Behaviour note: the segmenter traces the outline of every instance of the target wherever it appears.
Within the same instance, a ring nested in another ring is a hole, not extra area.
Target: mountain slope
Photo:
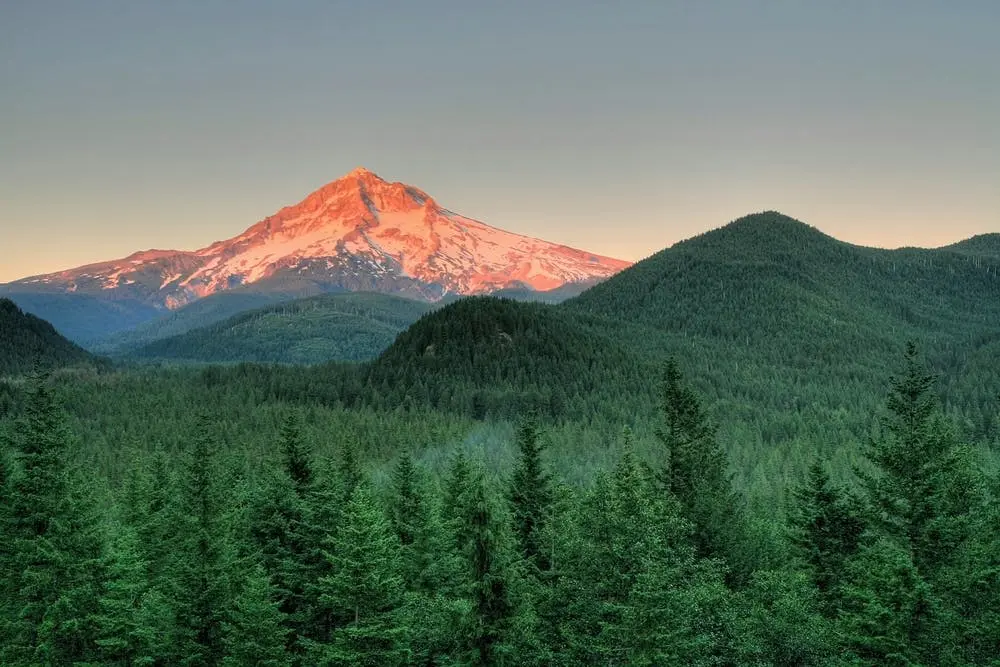
[[[36,367],[45,369],[94,362],[93,357],[83,349],[75,345],[59,334],[51,324],[35,316],[25,313],[11,300],[0,298],[0,375],[9,375],[26,373]]]
[[[992,233],[978,235],[951,245],[942,247],[941,250],[947,250],[975,257],[981,257],[993,259],[1000,259],[1000,233]]]
[[[433,301],[448,293],[473,294],[511,287],[546,291],[568,283],[605,278],[628,266],[628,263],[501,230],[442,208],[425,192],[405,184],[387,182],[368,170],[359,169],[317,190],[297,205],[286,207],[237,236],[196,251],[150,250],[117,260],[17,281],[6,289],[53,291],[141,301],[159,308],[174,309],[208,295],[266,280],[306,279],[323,285],[326,291],[371,291],[407,295]]]
[[[105,338],[131,329],[163,312],[148,304],[128,299],[109,299],[83,294],[66,293],[50,290],[30,290],[17,285],[6,286],[0,285],[0,297],[9,298],[23,310],[51,323],[60,333],[76,343],[88,347]]]
[[[492,297],[467,297],[423,317],[398,336],[394,343],[363,371],[364,384],[375,400],[395,404],[422,403],[480,418],[486,415],[512,417],[533,410],[555,417],[587,415],[597,405],[611,406],[621,384],[641,385],[653,369],[639,357],[625,350],[613,336],[590,327],[584,320],[542,303],[528,303]]]
[[[283,303],[241,313],[218,323],[152,342],[131,352],[129,358],[215,362],[248,361],[311,364],[334,360],[358,361],[372,358],[389,346],[400,332],[434,306],[428,303],[380,294],[350,293],[312,297]]]

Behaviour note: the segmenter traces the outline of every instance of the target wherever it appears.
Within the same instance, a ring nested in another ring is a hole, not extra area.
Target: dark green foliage
[[[791,530],[790,539],[796,553],[806,566],[811,580],[829,613],[833,613],[837,608],[837,597],[844,582],[844,568],[846,560],[856,553],[865,527],[859,503],[842,488],[833,483],[823,465],[817,460],[809,469],[807,480],[794,491],[795,504],[790,517]]]
[[[202,418],[190,452],[180,490],[181,512],[169,577],[174,586],[172,592],[179,625],[178,650],[184,663],[194,665],[217,664],[225,654],[222,633],[222,626],[231,596],[230,575],[231,558],[223,515],[224,508],[216,459],[218,444],[212,433],[212,425]]]
[[[331,360],[353,361],[371,359],[387,348],[402,330],[432,308],[430,304],[386,295],[357,293],[311,297],[239,313],[220,322],[147,343],[126,353],[130,358],[183,360],[213,362],[250,361],[292,363],[319,363]]]
[[[533,419],[526,419],[517,427],[516,440],[519,452],[519,458],[509,486],[509,500],[515,536],[521,554],[535,570],[545,570],[549,568],[543,544],[546,521],[550,520],[552,496],[549,475],[544,471],[541,459],[542,447],[537,422]]]
[[[59,367],[74,365],[94,364],[97,360],[83,349],[63,337],[46,321],[21,311],[14,302],[6,298],[0,298],[0,376],[25,374],[35,368],[51,369]]]
[[[510,558],[501,520],[481,478],[472,481],[465,510],[465,519],[468,542],[464,545],[469,567],[471,610],[469,647],[471,664],[483,666],[518,662],[518,654],[514,652],[518,645],[530,645],[532,628],[525,621],[524,610],[519,608],[517,575]],[[529,657],[522,654],[520,659],[527,662]]]
[[[283,424],[281,432],[283,457],[285,470],[300,497],[304,496],[311,487],[313,480],[313,470],[309,451],[303,441],[297,415],[290,415]]]
[[[0,631],[0,657],[4,664],[68,664],[93,658],[97,630],[93,623],[104,578],[101,560],[102,538],[92,498],[79,492],[78,480],[68,465],[70,439],[63,418],[44,377],[33,379],[25,413],[12,435],[17,467],[7,475],[1,531],[4,546],[0,556],[2,571],[2,615]]]
[[[680,503],[682,515],[693,525],[693,542],[698,556],[728,560],[737,580],[744,579],[748,573],[735,569],[746,561],[740,558],[739,551],[745,538],[741,502],[733,491],[725,453],[716,442],[716,429],[709,425],[693,392],[685,386],[675,361],[669,360],[665,366],[661,400],[664,424],[657,434],[664,447],[663,464],[657,476],[663,488]]]
[[[641,384],[643,363],[625,351],[614,338],[552,308],[538,304],[483,297],[471,297],[460,300],[422,318],[404,332],[378,359],[364,369],[364,383],[377,392],[377,398],[359,394],[360,400],[376,400],[392,405],[421,404],[478,417],[513,417],[533,411],[552,417],[582,414],[585,404],[592,408],[613,405],[612,390],[624,383]],[[603,401],[585,401],[583,394],[597,394]]]
[[[344,509],[342,524],[329,542],[325,555],[330,564],[330,574],[319,580],[320,597],[318,602],[340,626],[329,643],[315,645],[309,654],[313,664],[334,665],[376,664],[381,665],[404,664],[406,657],[406,636],[394,617],[401,605],[404,585],[401,568],[400,545],[367,483],[357,483],[351,494]]]
[[[103,664],[140,665],[154,665],[170,654],[175,618],[171,603],[155,582],[160,580],[149,576],[148,565],[144,560],[135,531],[128,526],[114,526],[114,541],[109,541],[109,547],[104,555],[107,578],[100,596],[98,613],[95,617],[97,654]]]
[[[221,664],[230,667],[254,666],[259,667],[290,667],[293,663],[286,649],[288,631],[285,616],[280,609],[280,605],[276,600],[275,591],[263,567],[256,563],[247,573],[227,619],[223,624],[223,632],[226,654]]]

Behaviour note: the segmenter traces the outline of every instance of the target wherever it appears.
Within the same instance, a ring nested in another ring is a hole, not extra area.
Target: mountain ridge
[[[400,182],[388,182],[366,168],[359,168],[317,189],[297,203],[282,208],[233,237],[193,251],[156,249],[136,252],[122,259],[94,263],[58,272],[25,278],[6,285],[8,290],[77,293],[116,299],[129,299],[172,310],[203,297],[270,278],[296,276],[328,282],[332,290],[367,291],[406,295],[434,302],[449,293],[474,294],[508,288],[553,289],[568,283],[607,278],[631,263],[499,229],[443,208],[423,190]]]

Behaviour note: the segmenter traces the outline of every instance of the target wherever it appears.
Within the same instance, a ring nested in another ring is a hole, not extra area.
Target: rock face
[[[468,294],[486,293],[505,288],[548,290],[570,283],[602,280],[629,266],[629,262],[609,258],[501,230],[442,208],[426,192],[402,183],[386,181],[365,168],[359,168],[317,190],[295,205],[286,207],[237,236],[196,251],[146,250],[118,260],[21,280],[11,285],[48,291],[74,292],[140,301],[172,309],[213,293],[262,281],[305,280],[319,283],[331,290],[364,290],[401,294],[433,301],[449,293]]]

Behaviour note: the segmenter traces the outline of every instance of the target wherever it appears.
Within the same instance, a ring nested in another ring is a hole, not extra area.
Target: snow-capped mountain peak
[[[295,205],[285,207],[232,238],[196,251],[148,251],[134,254],[124,259],[19,281],[41,283],[51,288],[107,294],[113,291],[172,308],[216,292],[268,279],[285,277],[318,282],[331,289],[360,289],[409,294],[434,301],[446,293],[474,294],[515,286],[544,291],[572,282],[601,280],[627,267],[628,263],[501,230],[441,208],[427,192],[403,183],[386,181],[362,166],[316,190]]]

